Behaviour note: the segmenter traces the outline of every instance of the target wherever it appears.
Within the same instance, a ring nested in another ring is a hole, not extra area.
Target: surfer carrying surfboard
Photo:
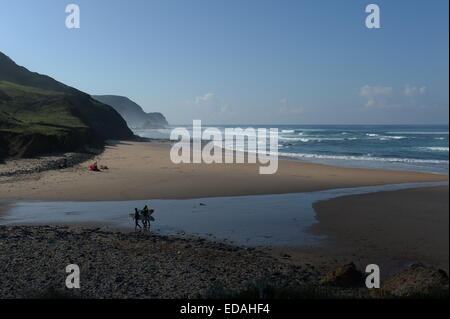
[[[142,217],[143,215],[142,221],[145,229],[146,227],[150,228],[150,222],[155,220],[154,219],[152,216],[149,216],[154,213],[154,210],[152,209],[149,210],[147,205],[145,205],[145,206],[141,212],[142,212]]]

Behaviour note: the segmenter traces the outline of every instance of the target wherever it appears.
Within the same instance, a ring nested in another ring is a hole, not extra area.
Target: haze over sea
[[[341,166],[383,169],[412,170],[448,174],[449,162],[449,125],[297,125],[225,125],[221,126],[215,126],[223,132],[225,128],[232,127],[279,128],[279,156],[289,159],[314,162]],[[169,139],[171,130],[175,127],[170,127],[163,129],[133,130],[137,135],[145,137]],[[237,145],[237,149],[244,149],[244,145]],[[192,126],[185,126],[188,130],[192,130]],[[209,126],[203,124],[203,129]]]

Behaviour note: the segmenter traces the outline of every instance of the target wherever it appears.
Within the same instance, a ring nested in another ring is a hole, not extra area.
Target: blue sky
[[[421,1],[323,0],[294,1],[244,0],[135,0],[129,1],[107,0],[27,0],[0,0],[0,50],[18,63],[34,71],[50,75],[60,81],[91,94],[110,94],[125,95],[137,102],[147,111],[162,111],[173,125],[188,123],[195,118],[211,124],[335,124],[448,123],[449,94],[448,89],[448,0]],[[371,3],[379,4],[381,11],[381,29],[367,29],[364,22],[367,15],[364,8]],[[78,4],[81,11],[81,29],[67,29],[65,8],[68,3]]]

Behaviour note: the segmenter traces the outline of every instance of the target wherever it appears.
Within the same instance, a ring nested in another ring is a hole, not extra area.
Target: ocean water
[[[449,162],[449,129],[448,125],[331,125],[242,125],[238,126],[230,125],[215,126],[224,132],[225,128],[240,127],[244,129],[248,127],[259,128],[278,128],[279,132],[278,147],[278,155],[292,160],[300,160],[342,166],[381,169],[410,170],[448,174]],[[145,130],[135,130],[136,134],[144,137],[168,139],[174,126],[165,129]],[[237,144],[235,149],[244,150],[246,146]],[[191,132],[193,126],[185,126]],[[225,148],[232,147],[224,143]],[[203,129],[210,127],[203,124]]]

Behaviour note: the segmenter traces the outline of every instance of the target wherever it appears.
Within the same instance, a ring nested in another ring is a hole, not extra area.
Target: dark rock
[[[322,285],[336,287],[349,288],[360,287],[364,286],[365,279],[363,273],[357,269],[354,262],[347,264],[325,274],[320,280],[320,284]]]
[[[396,296],[409,297],[425,295],[433,295],[445,293],[448,295],[449,283],[449,278],[446,272],[442,270],[416,263],[404,270],[391,277],[382,284],[382,292],[388,294]]]
[[[0,298],[29,298],[31,290],[42,291],[47,284],[52,284],[56,287],[64,287],[65,267],[70,263],[80,264],[82,276],[82,288],[75,297],[90,298],[197,298],[204,289],[217,285],[228,291],[239,291],[245,288],[249,280],[272,277],[278,287],[285,287],[289,283],[301,283],[306,277],[306,272],[280,261],[269,259],[257,250],[248,250],[220,243],[202,240],[198,241],[196,237],[170,237],[159,235],[150,236],[135,233],[110,231],[80,227],[54,226],[0,226],[1,249],[0,258]],[[308,279],[316,283],[318,277]],[[22,290],[25,285],[28,291]]]

